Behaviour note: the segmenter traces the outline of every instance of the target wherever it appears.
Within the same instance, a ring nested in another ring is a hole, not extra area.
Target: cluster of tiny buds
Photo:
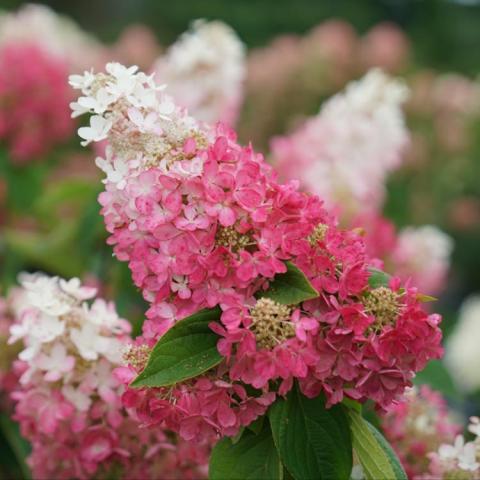
[[[99,91],[100,89],[105,88],[112,79],[112,76],[108,74],[102,72],[98,72],[92,77],[92,81],[90,85],[86,87],[86,91],[89,91],[91,95],[95,96]]]
[[[290,320],[292,310],[291,306],[283,305],[268,298],[262,297],[257,301],[255,305],[250,311],[250,315],[252,319],[251,329],[255,334],[257,343],[261,348],[272,349],[279,344],[290,338],[295,336],[295,330],[293,325]]]
[[[312,232],[308,237],[309,244],[313,247],[317,245],[317,244],[325,239],[326,234],[328,230],[328,226],[325,224],[320,223],[316,226]]]
[[[115,152],[125,158],[136,158],[140,151],[143,155],[143,160],[145,168],[156,166],[164,158],[169,168],[175,161],[185,159],[182,153],[182,148],[187,136],[179,136],[175,130],[170,134],[170,126],[168,121],[158,118],[158,123],[162,125],[162,135],[152,132],[142,132],[136,131],[132,132],[128,130],[129,123],[120,122],[114,125],[109,134],[109,140]],[[121,106],[116,108],[124,108]]]
[[[128,345],[128,346],[123,354],[123,359],[125,363],[132,366],[137,372],[141,372],[145,367],[148,361],[151,352],[151,348],[145,344],[140,345]]]
[[[250,234],[242,234],[236,230],[235,226],[229,226],[227,227],[219,226],[216,233],[215,242],[217,246],[223,246],[229,249],[235,253],[250,246],[256,245]]]
[[[375,320],[373,327],[374,330],[378,330],[387,325],[394,325],[399,313],[399,309],[398,294],[389,288],[383,286],[374,289],[365,294],[362,300],[366,312],[374,316]]]

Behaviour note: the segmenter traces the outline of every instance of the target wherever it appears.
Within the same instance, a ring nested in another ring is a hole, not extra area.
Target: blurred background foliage
[[[176,1],[155,0],[51,0],[40,2],[72,17],[85,29],[95,34],[101,39],[108,42],[114,41],[125,27],[132,23],[142,23],[151,27],[163,46],[172,43],[188,26],[193,19],[202,18],[223,20],[234,28],[249,48],[265,45],[275,36],[286,33],[303,34],[323,21],[334,18],[343,19],[352,24],[359,33],[364,33],[379,22],[388,21],[396,23],[407,33],[414,48],[415,59],[419,64],[443,70],[452,70],[473,75],[478,74],[478,53],[480,46],[480,2],[473,0],[183,0]],[[0,6],[5,9],[15,9],[28,2],[13,0],[2,0]]]

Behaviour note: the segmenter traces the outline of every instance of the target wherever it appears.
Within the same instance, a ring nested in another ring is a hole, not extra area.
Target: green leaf
[[[219,338],[208,326],[210,322],[219,320],[221,309],[217,307],[212,309],[204,309],[178,322],[160,338],[150,355],[147,365],[143,371],[132,383],[131,387],[157,387],[171,385],[199,375],[219,364],[223,358],[217,350],[217,342]]]
[[[9,210],[17,212],[30,213],[32,208],[41,193],[43,179],[49,167],[45,164],[39,163],[33,163],[26,166],[19,166],[13,165],[9,154],[4,148],[0,148],[0,176],[5,179],[8,185],[7,196],[7,206]]]
[[[246,430],[238,442],[233,444],[230,438],[224,438],[215,445],[210,458],[209,471],[209,480],[281,480],[283,476],[283,469],[274,444],[270,428],[267,422],[267,426],[258,435]]]
[[[392,480],[407,480],[407,477],[396,455],[388,443],[377,429],[364,419],[357,411],[349,409],[348,413],[350,421],[353,443],[353,447],[358,457],[363,468],[366,479],[371,480],[385,479]]]
[[[242,437],[245,430],[245,427],[241,426],[237,434],[234,436],[229,438],[231,439],[232,444],[236,444],[241,438]]]
[[[101,191],[96,183],[82,179],[64,179],[54,183],[50,183],[42,194],[36,199],[35,206],[35,210],[38,215],[58,221],[58,213],[67,206],[70,212],[74,211],[76,215],[82,211],[90,200],[94,198],[98,211],[100,207],[96,201],[99,192]]]
[[[247,426],[248,429],[252,432],[256,434],[260,433],[262,431],[264,423],[265,417],[261,416]]]
[[[75,238],[77,233],[75,220],[66,220],[61,222],[53,229],[47,233],[25,230],[5,229],[3,233],[6,246],[8,249],[8,256],[12,253],[17,254],[35,265],[35,267],[66,277],[79,276],[85,271],[85,259],[80,258],[76,251],[72,255],[72,245],[75,245]]]
[[[369,268],[370,275],[368,282],[370,287],[374,289],[381,287],[388,287],[391,276],[384,272],[375,268]]]
[[[277,274],[271,282],[267,291],[258,292],[258,296],[269,298],[279,303],[287,305],[294,305],[310,299],[316,298],[320,295],[313,287],[303,272],[290,262],[286,262],[287,271],[282,274]]]
[[[435,297],[428,295],[420,293],[419,292],[416,296],[416,299],[419,301],[424,303],[429,302],[437,301],[438,299]]]
[[[362,404],[357,401],[354,400],[347,397],[345,397],[342,402],[342,404],[349,408],[353,409],[360,413],[362,412]]]
[[[22,474],[22,478],[26,480],[30,479],[31,475],[28,467],[26,463],[26,459],[30,452],[30,446],[26,440],[20,435],[18,424],[14,422],[5,414],[1,412],[0,417],[0,430],[7,442],[13,454],[15,462]]]
[[[297,387],[289,393],[287,399],[278,399],[269,410],[269,415],[274,441],[279,452],[282,463],[296,480],[317,479],[333,479],[338,480],[349,479],[352,468],[352,447],[349,423],[343,406],[338,405],[326,410],[324,398],[320,397],[309,399],[302,395]]]
[[[283,468],[283,480],[295,480],[294,478],[288,471],[284,466]]]

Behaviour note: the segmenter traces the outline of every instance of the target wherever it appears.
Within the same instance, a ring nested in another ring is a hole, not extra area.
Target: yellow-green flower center
[[[382,286],[369,291],[363,298],[363,303],[366,312],[374,316],[376,320],[374,326],[373,324],[374,329],[380,329],[384,326],[389,325],[394,325],[396,321],[399,311],[398,294],[390,289]]]
[[[328,226],[325,224],[320,223],[316,226],[312,232],[308,237],[308,240],[311,246],[313,247],[319,243],[317,242],[323,241],[325,238],[326,234],[328,230]]]
[[[223,246],[229,249],[233,252],[237,252],[250,246],[254,244],[252,237],[248,234],[243,234],[237,231],[235,227],[231,226],[227,227],[219,226],[216,233],[215,242],[217,246]]]
[[[254,333],[256,337],[257,343],[261,348],[272,349],[277,345],[290,338],[295,336],[295,330],[293,325],[290,321],[292,309],[288,305],[283,305],[268,298],[260,298],[255,305],[250,311],[252,322],[251,329]]]

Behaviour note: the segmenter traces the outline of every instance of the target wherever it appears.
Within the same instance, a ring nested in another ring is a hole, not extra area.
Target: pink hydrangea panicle
[[[113,55],[116,61],[120,61],[124,63],[136,62],[141,68],[149,68],[158,56],[162,49],[157,40],[155,32],[151,28],[144,24],[140,23],[131,23],[121,32],[113,47]]]
[[[371,260],[359,231],[340,229],[336,218],[326,210],[320,198],[299,191],[297,181],[280,184],[274,171],[252,147],[240,147],[232,130],[220,123],[213,127],[197,122],[173,103],[167,92],[135,68],[108,63],[106,73],[75,76],[70,82],[84,94],[74,105],[74,113],[91,112],[91,125],[78,133],[86,142],[107,140],[107,157],[96,162],[107,173],[100,201],[110,242],[118,259],[128,262],[134,282],[150,305],[137,348],[148,349],[174,324],[201,309],[220,306],[221,317],[209,325],[219,337],[217,348],[225,358],[220,365],[198,378],[168,387],[145,389],[126,388],[122,401],[146,425],[167,426],[189,441],[205,441],[237,433],[239,429],[263,414],[278,394],[285,395],[297,380],[304,395],[315,396],[323,391],[329,407],[347,397],[362,401],[372,399],[381,410],[386,408],[410,386],[412,377],[431,358],[441,357],[439,316],[426,313],[419,302],[417,289],[393,277],[389,285],[373,288],[369,284]],[[287,306],[263,293],[278,275],[286,274],[288,261],[300,270],[318,292],[317,298]],[[126,384],[145,367],[142,350],[138,350],[139,362],[134,358],[118,373]],[[135,107],[143,119],[152,118],[149,129],[128,112]]]
[[[348,84],[344,91],[334,96],[323,105],[318,115],[311,118],[289,135],[274,138],[271,144],[273,161],[283,179],[298,178],[305,190],[319,195],[331,207],[340,207],[342,217],[350,218],[366,211],[378,209],[383,199],[386,175],[400,165],[409,138],[401,108],[408,95],[408,90],[403,83],[388,76],[378,69],[372,69],[360,80]]]
[[[352,55],[355,55],[356,44],[358,43],[358,38],[355,30],[350,23],[342,20],[335,19],[333,20],[328,20],[313,28],[306,37],[301,40],[302,53],[308,58],[310,56],[317,60],[317,56],[329,65],[329,67],[332,71],[339,70],[331,75],[336,77],[341,76],[342,71],[351,68]]]
[[[361,41],[360,48],[360,53],[362,60],[366,67],[380,67],[390,72],[397,72],[403,69],[408,63],[410,51],[410,46],[408,38],[404,32],[393,23],[384,22],[377,25],[369,31]]]
[[[105,48],[93,38],[81,30],[74,22],[43,5],[26,4],[14,12],[0,12],[0,141],[8,150],[12,161],[17,164],[24,164],[41,158],[50,153],[54,147],[67,141],[73,135],[75,123],[69,117],[69,104],[72,99],[72,92],[67,83],[68,73],[103,63],[107,57]]]
[[[22,341],[24,349],[19,354],[21,377],[12,394],[15,407],[13,418],[20,424],[21,433],[31,443],[32,451],[28,459],[34,478],[94,478],[114,472],[121,478],[172,478],[185,470],[186,478],[203,478],[209,445],[203,445],[195,449],[185,448],[181,439],[160,429],[153,431],[141,431],[138,421],[123,408],[121,397],[125,388],[113,371],[121,365],[123,354],[130,339],[130,323],[118,317],[114,305],[99,298],[91,301],[97,292],[94,288],[82,286],[78,279],[65,280],[40,274],[30,275],[23,274],[21,278],[21,302],[17,302],[16,317],[10,329],[10,342]],[[157,452],[154,460],[147,459],[153,449]]]
[[[18,164],[23,164],[47,154],[54,146],[67,140],[73,134],[74,126],[69,114],[69,104],[72,94],[66,82],[68,75],[68,67],[65,61],[52,55],[38,47],[35,43],[23,44],[10,43],[2,44],[0,38],[0,139],[7,147],[13,161]]]
[[[462,75],[452,73],[442,75],[437,78],[433,86],[432,99],[435,109],[441,112],[446,112],[467,117],[476,114],[480,106],[480,88],[477,83]]]

